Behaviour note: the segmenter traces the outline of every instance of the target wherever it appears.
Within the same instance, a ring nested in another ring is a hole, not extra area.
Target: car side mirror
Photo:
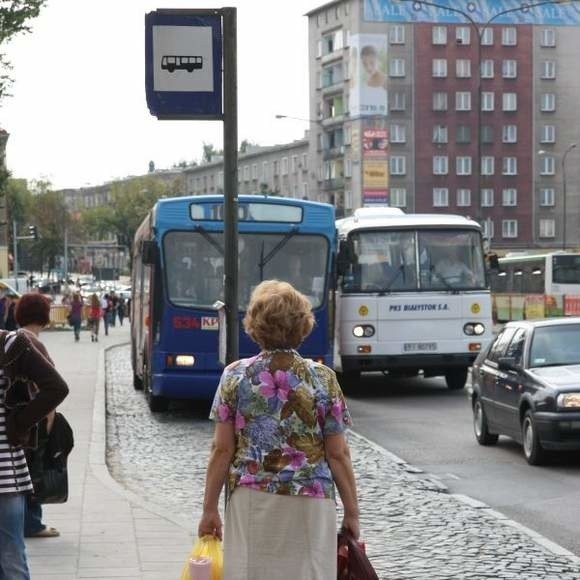
[[[521,368],[520,363],[519,365],[514,357],[500,357],[498,360],[498,366],[499,370],[506,371],[519,371]]]
[[[351,248],[347,242],[343,240],[339,245],[339,251],[336,260],[336,268],[338,276],[342,276],[347,273],[349,265],[351,264],[352,257],[352,253]]]
[[[500,266],[499,264],[499,260],[497,254],[489,254],[487,257],[488,269],[491,271],[498,271]]]

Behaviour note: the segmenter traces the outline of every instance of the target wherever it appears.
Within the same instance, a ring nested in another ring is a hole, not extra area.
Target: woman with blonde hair
[[[224,580],[264,580],[283,576],[305,580],[335,580],[337,555],[335,483],[344,506],[342,528],[357,540],[359,536],[359,516],[356,488],[345,431],[352,422],[334,372],[322,364],[301,357],[296,350],[313,328],[314,321],[309,300],[286,282],[271,280],[260,283],[253,292],[244,322],[246,332],[262,349],[257,356],[232,363],[224,370],[210,414],[216,425],[211,454],[207,470],[203,512],[198,528],[199,536],[210,534],[222,538],[222,523],[218,508],[219,495],[226,480],[229,494],[225,517]]]
[[[91,296],[90,301],[89,315],[88,320],[90,328],[91,334],[91,342],[98,342],[99,329],[100,323],[101,313],[102,315],[101,306],[101,301],[97,294],[93,293]]]

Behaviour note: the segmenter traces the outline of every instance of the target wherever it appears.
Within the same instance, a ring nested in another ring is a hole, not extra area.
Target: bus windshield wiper
[[[397,269],[396,273],[390,281],[388,285],[384,288],[380,290],[380,293],[386,293],[390,292],[391,289],[400,276],[404,273],[404,266],[402,263]]]
[[[443,283],[443,284],[446,288],[452,292],[456,293],[460,290],[459,289],[448,282],[446,278],[442,275],[435,271],[433,266],[432,265],[430,269],[431,273],[431,276],[433,276],[438,280]]]
[[[199,232],[210,245],[214,247],[221,256],[225,256],[225,252],[223,246],[218,243],[211,234],[200,225],[196,225],[193,229],[194,232]]]
[[[264,256],[264,245],[262,242],[262,248],[261,252],[259,265],[260,271],[260,280],[263,281],[263,272],[264,268],[274,257],[288,242],[291,238],[295,236],[298,230],[297,227],[293,227],[283,238],[278,244],[276,244],[268,254]]]

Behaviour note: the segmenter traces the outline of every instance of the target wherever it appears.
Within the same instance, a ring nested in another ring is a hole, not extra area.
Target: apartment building
[[[340,0],[322,5],[308,14],[309,29],[311,117],[317,121],[310,139],[321,197],[348,212],[358,207],[386,203],[411,211],[435,213],[460,213],[479,220],[494,247],[509,249],[539,247],[580,247],[580,151],[572,147],[580,141],[580,79],[576,62],[580,53],[580,8],[572,4],[550,3],[531,9],[529,3],[512,0],[437,1],[443,8],[405,0]]]

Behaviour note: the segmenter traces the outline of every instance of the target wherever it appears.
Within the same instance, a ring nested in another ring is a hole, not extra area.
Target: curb
[[[129,344],[125,342],[99,349],[99,354],[95,394],[93,406],[92,429],[88,456],[90,470],[100,482],[106,487],[131,503],[186,530],[192,535],[193,523],[186,518],[176,514],[169,513],[167,508],[153,502],[148,501],[127,489],[113,478],[109,472],[106,460],[107,438],[106,411],[106,363],[105,356],[108,351]]]

